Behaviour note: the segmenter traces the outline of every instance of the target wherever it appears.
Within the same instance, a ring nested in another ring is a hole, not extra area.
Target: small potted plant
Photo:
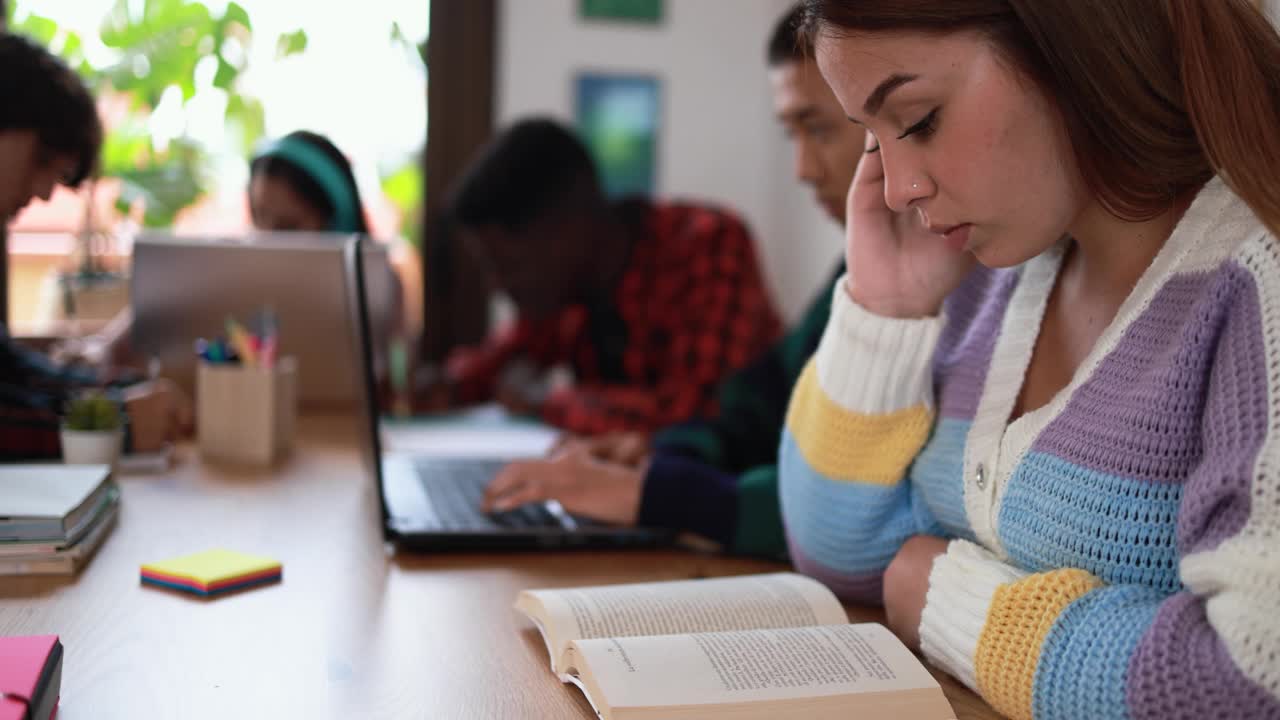
[[[122,412],[118,404],[101,392],[96,390],[84,393],[74,398],[68,403],[61,433],[61,443],[64,462],[71,464],[114,464],[121,454],[124,434]]]

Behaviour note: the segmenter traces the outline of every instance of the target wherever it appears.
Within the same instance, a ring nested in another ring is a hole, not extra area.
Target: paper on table
[[[117,460],[116,469],[121,474],[154,474],[166,472],[172,466],[173,454],[173,444],[166,444],[160,449],[152,452],[124,454]]]
[[[555,429],[535,422],[515,418],[492,406],[484,407],[447,417],[405,421],[382,422],[380,428],[384,450],[436,457],[461,458],[487,458],[508,459],[544,456],[560,433]]]

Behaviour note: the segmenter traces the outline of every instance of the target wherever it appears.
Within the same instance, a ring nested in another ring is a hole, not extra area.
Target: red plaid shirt
[[[562,364],[572,368],[575,384],[551,394],[543,411],[544,421],[574,432],[592,434],[618,430],[652,431],[715,410],[715,390],[721,378],[767,348],[780,333],[780,321],[770,301],[747,227],[738,219],[725,211],[679,204],[632,204],[640,228],[627,266],[610,300],[593,306],[575,305],[538,326],[521,319],[481,347],[454,351],[446,368],[464,403],[491,399],[498,374],[509,361],[523,357],[543,369]]]

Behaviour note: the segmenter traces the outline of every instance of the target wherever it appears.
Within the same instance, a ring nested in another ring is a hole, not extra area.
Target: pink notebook
[[[0,637],[0,702],[0,720],[49,720],[55,715],[60,689],[63,650],[57,635],[23,637]]]

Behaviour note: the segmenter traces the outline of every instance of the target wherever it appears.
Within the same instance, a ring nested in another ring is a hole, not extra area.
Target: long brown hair
[[[845,36],[864,32],[913,31],[932,33],[975,31],[986,37],[1019,71],[1032,80],[1061,111],[1084,180],[1113,214],[1129,220],[1149,219],[1168,209],[1170,202],[1218,174],[1248,204],[1273,233],[1280,236],[1280,37],[1259,9],[1247,0],[1063,0],[805,0],[805,27],[809,35]]]

